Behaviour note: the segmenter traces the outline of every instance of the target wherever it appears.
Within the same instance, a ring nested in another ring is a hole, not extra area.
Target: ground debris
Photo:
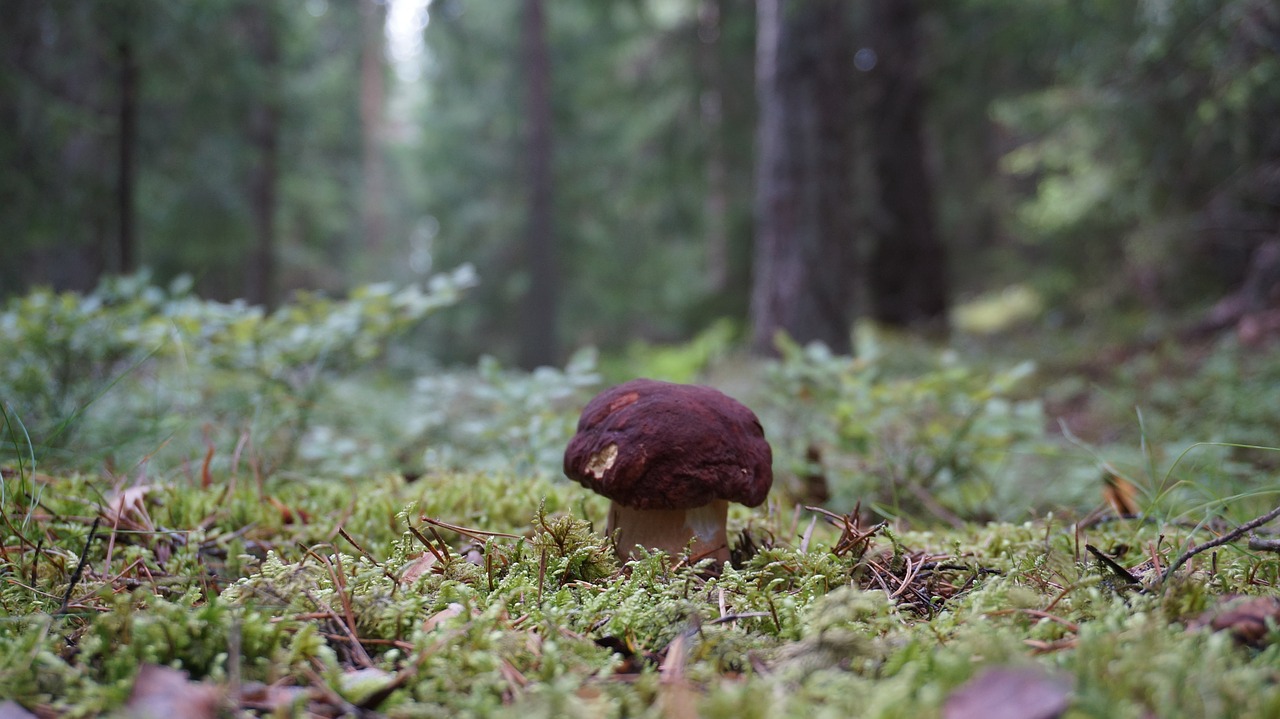
[[[1023,667],[993,667],[986,670],[951,693],[943,705],[942,719],[1054,719],[1063,715],[1069,704],[1070,684],[1065,678],[1046,674],[1038,669]]]
[[[1218,605],[1207,610],[1189,624],[1188,628],[1194,630],[1207,627],[1214,631],[1227,631],[1238,643],[1257,648],[1265,646],[1280,626],[1280,597],[1246,597],[1225,597]]]
[[[224,693],[217,687],[203,683],[190,681],[186,673],[177,669],[151,664],[144,664],[140,668],[125,709],[129,716],[145,719],[212,719],[217,716]]]
[[[35,719],[35,715],[29,712],[20,705],[13,701],[8,700],[0,703],[0,719]]]

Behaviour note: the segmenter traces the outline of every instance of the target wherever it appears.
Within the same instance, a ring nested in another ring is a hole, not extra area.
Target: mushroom
[[[636,379],[599,393],[584,409],[564,457],[564,474],[611,501],[605,533],[615,538],[618,555],[625,560],[636,545],[677,554],[688,548],[693,559],[711,557],[723,565],[729,558],[725,526],[729,501],[754,507],[764,502],[772,483],[772,454],[757,416],[746,406],[710,387]]]

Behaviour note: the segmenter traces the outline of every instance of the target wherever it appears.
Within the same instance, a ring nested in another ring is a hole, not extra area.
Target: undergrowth
[[[437,370],[416,378],[371,371],[391,342],[471,282],[464,273],[423,292],[370,287],[343,301],[309,297],[269,315],[245,306],[201,303],[180,287],[159,290],[132,279],[84,297],[35,293],[0,312],[0,331],[24,349],[0,364],[0,696],[39,716],[134,715],[156,668],[180,670],[175,696],[191,716],[594,717],[937,717],[958,688],[994,667],[1034,667],[1067,687],[1065,717],[1280,716],[1280,635],[1274,603],[1240,611],[1229,596],[1275,598],[1280,569],[1277,553],[1247,550],[1243,538],[1197,556],[1162,584],[1160,576],[1178,554],[1275,505],[1274,451],[1227,442],[1189,445],[1197,425],[1177,414],[1179,397],[1194,398],[1221,429],[1200,438],[1268,442],[1275,417],[1257,407],[1233,414],[1230,401],[1268,402],[1229,343],[1215,350],[1180,395],[1151,378],[1125,386],[1125,402],[1152,388],[1137,440],[1123,447],[1054,431],[1053,406],[1032,393],[1033,364],[973,363],[954,353],[863,341],[858,359],[783,343],[783,359],[752,371],[750,393],[775,448],[776,489],[765,507],[730,511],[733,561],[719,570],[658,553],[621,563],[601,531],[607,501],[559,478],[558,459],[582,404],[601,382],[594,351],[581,351],[565,368],[519,373],[487,359],[473,370]],[[686,352],[633,349],[612,371],[657,357],[659,367],[700,367],[726,350],[715,331]],[[1103,502],[1123,486],[1129,503]]]
[[[1199,560],[1164,589],[1146,592],[1127,587],[1083,550],[1089,544],[1137,574],[1201,530],[1122,519],[1085,527],[1049,520],[918,532],[865,523],[859,516],[802,510],[734,511],[735,562],[717,575],[659,553],[621,564],[590,520],[603,516],[604,502],[568,484],[484,474],[471,476],[371,477],[360,482],[266,483],[224,475],[208,488],[166,482],[105,489],[97,476],[37,477],[48,488],[24,530],[9,512],[0,599],[0,694],[39,711],[84,717],[126,705],[141,665],[173,666],[218,689],[224,707],[353,716],[367,710],[390,716],[693,716],[930,716],[956,687],[989,665],[1038,665],[1073,682],[1072,716],[1270,716],[1280,709],[1276,631],[1256,648],[1188,624],[1227,594],[1275,594],[1280,561],[1229,546]]]

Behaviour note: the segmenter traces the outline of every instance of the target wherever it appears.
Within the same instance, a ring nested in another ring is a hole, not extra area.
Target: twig
[[[1267,539],[1255,536],[1250,536],[1248,544],[1249,550],[1262,551],[1280,552],[1280,539]]]
[[[749,612],[724,615],[715,619],[710,620],[705,623],[709,626],[721,624],[747,618],[766,617],[771,617],[770,612]]]
[[[1226,533],[1214,539],[1195,546],[1182,553],[1168,568],[1160,577],[1159,584],[1163,584],[1185,563],[1195,556],[1205,551],[1234,541],[1255,528],[1274,520],[1280,516],[1280,505],[1274,509],[1261,516],[1249,521]]]
[[[478,541],[483,541],[487,537],[501,537],[515,539],[521,539],[520,535],[464,527],[429,517],[423,516],[419,519],[425,523],[443,528]]]
[[[95,517],[79,558],[78,564],[73,572],[68,586],[63,596],[61,604],[54,616],[61,615],[67,612],[71,595],[75,587],[82,577],[87,558],[88,551],[94,538],[100,522],[100,517]]]
[[[360,544],[356,542],[342,526],[337,527],[337,533],[360,552],[363,556],[376,566],[381,566]]]
[[[1091,544],[1086,544],[1085,548],[1091,554],[1102,564],[1112,571],[1116,576],[1127,584],[1138,586],[1142,583],[1125,568],[1104,554]]]

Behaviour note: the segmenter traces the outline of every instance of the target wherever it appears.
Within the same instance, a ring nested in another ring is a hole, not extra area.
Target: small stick
[[[1280,539],[1267,539],[1255,536],[1250,536],[1248,544],[1249,550],[1262,551],[1280,552]]]
[[[376,566],[381,566],[360,544],[356,542],[342,526],[339,526],[337,530],[339,535],[359,551],[362,555]]]
[[[94,538],[100,522],[100,517],[95,517],[89,533],[81,552],[78,563],[70,579],[70,582],[62,599],[61,605],[55,614],[55,616],[64,614],[68,611],[68,607],[72,592],[79,581],[81,580],[86,562],[89,548]]]
[[[1195,546],[1182,553],[1168,568],[1159,579],[1159,584],[1165,584],[1174,572],[1193,557],[1207,550],[1232,542],[1254,529],[1280,517],[1280,505],[1274,509],[1261,516],[1249,521],[1226,533],[1214,539]]]
[[[1142,583],[1136,578],[1126,569],[1104,554],[1091,544],[1086,544],[1085,548],[1091,554],[1101,563],[1109,569],[1119,578],[1131,585],[1139,585]]]
[[[436,558],[441,564],[441,566],[447,565],[449,560],[437,550],[431,540],[426,537],[416,528],[411,525],[407,528]],[[448,550],[446,544],[446,551]]]
[[[427,524],[440,527],[470,538],[482,541],[484,537],[501,537],[515,539],[521,539],[520,535],[464,527],[446,522],[438,519],[423,516],[419,519]]]

